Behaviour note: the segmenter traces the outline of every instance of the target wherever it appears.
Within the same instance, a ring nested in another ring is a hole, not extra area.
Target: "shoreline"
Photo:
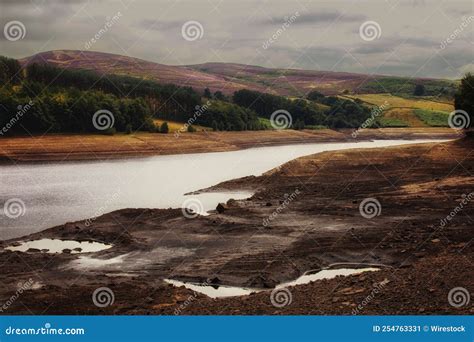
[[[0,299],[11,294],[17,281],[37,277],[37,272],[41,270],[42,287],[24,292],[22,300],[30,309],[51,314],[172,314],[192,295],[192,303],[179,310],[183,314],[349,314],[371,291],[375,284],[384,284],[384,289],[371,304],[364,308],[363,314],[472,313],[470,306],[458,309],[449,306],[446,297],[448,290],[457,286],[472,288],[474,281],[472,273],[466,272],[474,252],[470,245],[474,237],[472,227],[473,208],[468,207],[440,231],[438,220],[451,212],[474,179],[465,171],[474,169],[474,157],[469,154],[474,143],[466,138],[450,142],[325,152],[294,159],[260,176],[229,181],[228,187],[240,188],[245,183],[257,192],[251,198],[244,200],[229,200],[221,211],[191,219],[184,217],[181,209],[123,209],[100,216],[87,226],[82,222],[72,222],[30,235],[29,239],[54,238],[111,243],[115,247],[93,254],[57,254],[11,252],[0,249],[0,260],[5,266],[1,279],[6,285],[0,293]],[[319,281],[290,288],[295,304],[279,309],[271,305],[268,292],[214,300],[185,289],[164,284],[162,279],[203,282],[209,279],[214,286],[223,285],[268,288],[300,276],[310,269],[321,269],[333,263],[383,264],[391,267],[377,272]],[[107,285],[116,295],[116,305],[101,310],[88,301],[94,288]],[[381,215],[372,219],[361,217],[359,204],[366,197],[376,197],[382,205]],[[295,189],[301,190],[268,226],[263,224]],[[14,304],[7,313],[25,314],[23,306]],[[27,260],[30,267],[18,273],[18,265]],[[435,272],[443,272],[444,283],[440,284]],[[124,259],[114,265],[106,262],[119,257]],[[91,264],[81,263],[81,257],[95,261]],[[420,284],[426,293],[413,292]],[[455,167],[460,159],[463,167]],[[0,243],[4,248],[10,240]]]
[[[394,139],[408,140],[423,139],[450,139],[459,138],[458,134],[450,128],[385,128],[381,129],[366,129],[361,131],[356,139],[352,138],[350,129],[336,131],[327,129],[319,130],[304,130],[221,132],[207,132],[183,133],[178,139],[172,134],[142,133],[128,135],[118,134],[112,136],[98,135],[47,135],[40,137],[5,137],[0,139],[0,165],[23,163],[114,160],[162,155],[236,151],[249,148],[258,147],[313,143],[347,142]]]

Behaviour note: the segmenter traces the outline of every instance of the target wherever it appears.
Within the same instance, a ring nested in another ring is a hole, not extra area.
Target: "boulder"
[[[40,253],[41,251],[40,249],[34,248],[30,248],[25,252],[30,253]]]
[[[226,209],[227,211],[228,207],[227,204],[223,203],[219,203],[216,208],[216,209],[218,213],[223,213]]]

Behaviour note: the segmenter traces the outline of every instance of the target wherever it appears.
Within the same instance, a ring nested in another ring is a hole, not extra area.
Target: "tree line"
[[[253,110],[260,116],[266,118],[270,118],[275,111],[282,109],[288,111],[291,115],[295,128],[303,128],[306,126],[325,126],[331,128],[359,127],[362,123],[370,117],[370,109],[358,101],[347,100],[332,96],[326,96],[316,91],[311,92],[307,94],[306,99],[297,99],[293,100],[276,95],[260,93],[260,92],[245,89],[234,92],[233,99],[234,103]]]
[[[186,122],[195,115],[196,109],[202,105],[201,95],[190,87],[182,87],[170,84],[163,85],[153,81],[118,75],[100,75],[92,71],[82,70],[66,70],[46,64],[32,64],[22,68],[17,60],[0,56],[0,78],[4,86],[0,89],[0,125],[10,127],[5,134],[24,134],[25,130],[31,133],[55,132],[76,133],[98,132],[93,120],[94,114],[100,110],[106,110],[112,113],[114,118],[113,131],[128,132],[140,130],[156,132],[166,132],[165,127],[154,127],[153,118],[182,122]],[[195,124],[212,127],[217,130],[250,130],[263,128],[254,112],[236,105],[213,99],[212,104],[204,115],[198,117]],[[21,116],[21,121],[17,123],[18,111],[31,101],[32,105]]]

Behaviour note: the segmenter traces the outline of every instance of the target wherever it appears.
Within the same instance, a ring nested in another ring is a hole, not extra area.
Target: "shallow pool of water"
[[[11,199],[20,199],[24,205],[13,217],[4,214],[4,209],[0,213],[0,239],[4,240],[30,234],[50,227],[68,222],[84,220],[122,208],[181,208],[187,200],[197,212],[204,213],[232,197],[237,199],[251,196],[249,192],[231,193],[217,193],[186,196],[184,194],[214,185],[220,182],[240,177],[260,174],[295,158],[324,151],[391,146],[431,141],[384,140],[380,141],[344,143],[320,143],[265,147],[227,152],[158,156],[144,158],[107,161],[95,161],[37,164],[0,165],[0,203],[2,207]]]
[[[46,253],[62,253],[66,249],[70,250],[70,254],[96,252],[108,249],[113,246],[97,242],[82,242],[71,240],[47,239],[41,239],[39,240],[35,240],[22,242],[17,246],[10,246],[5,248],[5,249],[13,251],[27,252],[30,248],[39,250]]]
[[[211,298],[218,298],[238,296],[248,295],[252,293],[267,291],[267,289],[251,288],[227,286],[223,286],[191,283],[168,279],[165,279],[164,281],[177,287],[183,286],[191,290],[205,295]],[[280,284],[275,287],[278,288],[285,288],[291,286],[306,284],[317,280],[330,279],[340,276],[345,276],[361,274],[361,273],[368,272],[378,271],[380,268],[368,267],[364,268],[353,269],[349,268],[331,269],[322,270],[313,274],[306,274],[293,281]]]

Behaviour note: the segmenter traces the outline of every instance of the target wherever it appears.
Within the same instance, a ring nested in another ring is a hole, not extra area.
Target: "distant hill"
[[[295,96],[302,96],[313,90],[317,90],[327,95],[339,94],[343,92],[356,93],[393,93],[410,94],[416,84],[424,84],[428,95],[437,95],[441,93],[451,94],[454,88],[455,82],[447,80],[425,79],[416,79],[376,75],[369,75],[341,72],[319,71],[288,69],[276,69],[229,63],[209,63],[185,66],[170,66],[125,56],[99,52],[71,50],[57,50],[37,54],[20,60],[22,64],[29,63],[48,63],[59,67],[94,70],[101,74],[113,74],[134,76],[157,81],[161,83],[170,83],[202,90],[207,87],[213,92],[220,90],[226,94],[231,94],[240,89],[248,89],[282,95]]]

